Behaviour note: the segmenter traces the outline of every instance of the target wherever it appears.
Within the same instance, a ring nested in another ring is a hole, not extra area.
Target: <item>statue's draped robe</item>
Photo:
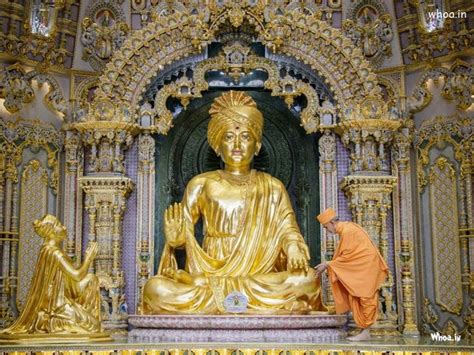
[[[366,231],[357,224],[350,222],[338,222],[335,232],[341,237],[332,260],[328,265],[328,272],[333,291],[336,313],[344,313],[351,310],[356,324],[361,328],[367,328],[377,320],[378,298],[378,289],[387,277],[388,273],[388,268],[378,249],[373,243]]]
[[[262,313],[289,313],[305,304],[306,311],[323,309],[321,302],[319,280],[315,280],[312,268],[307,276],[300,272],[291,273],[287,271],[285,251],[290,242],[305,244],[296,222],[295,216],[285,188],[280,181],[265,173],[253,171],[251,180],[245,194],[247,201],[228,209],[222,208],[221,192],[231,189],[231,184],[220,171],[199,175],[189,183],[182,201],[186,223],[185,249],[186,253],[186,271],[193,275],[201,275],[208,281],[203,285],[188,285],[182,288],[174,288],[170,295],[157,297],[158,304],[151,299],[145,301],[155,313],[218,313],[223,311],[222,304],[224,297],[234,290],[244,294],[248,299],[249,312]],[[170,267],[176,268],[176,263],[171,246],[167,244],[163,253],[160,265],[160,271]],[[205,234],[202,248],[194,236],[194,225],[201,216],[203,219]],[[222,191],[206,191],[207,183],[201,184],[202,179],[216,182]]]
[[[100,300],[98,279],[94,276],[78,282],[88,282],[85,286],[81,285],[65,275],[60,262],[60,258],[68,258],[59,248],[45,244],[41,249],[25,306],[19,318],[8,328],[3,331],[4,334],[38,333],[59,334],[87,334],[101,331],[100,316]]]

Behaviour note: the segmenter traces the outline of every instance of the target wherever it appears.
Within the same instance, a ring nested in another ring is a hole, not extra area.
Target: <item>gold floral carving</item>
[[[100,85],[97,91],[97,98],[107,97],[118,105],[135,108],[152,77],[166,65],[178,59],[197,52],[212,39],[222,24],[228,20],[234,25],[240,25],[239,17],[243,14],[242,26],[248,22],[255,29],[256,35],[264,44],[278,52],[290,55],[309,65],[327,79],[342,108],[353,102],[361,101],[364,96],[379,94],[380,90],[376,77],[362,53],[341,32],[315,17],[296,12],[290,12],[265,18],[263,14],[267,8],[262,1],[255,5],[235,5],[232,9],[218,6],[212,0],[209,5],[211,15],[207,21],[204,15],[176,11],[166,16],[157,17],[143,29],[134,32],[125,42],[119,51],[114,54],[106,68],[103,76],[99,79]],[[136,119],[136,111],[131,114]]]
[[[452,165],[445,157],[441,156],[435,162],[430,171],[429,178],[431,221],[431,230],[433,245],[433,262],[435,294],[436,303],[440,305],[442,309],[456,314],[460,314],[463,304],[463,297],[461,281],[461,261],[458,234],[458,224],[456,174]]]
[[[22,175],[22,182],[20,202],[20,207],[19,253],[18,262],[19,268],[18,273],[17,304],[18,309],[22,310],[27,297],[31,281],[35,271],[35,266],[42,243],[41,238],[35,234],[32,222],[37,219],[41,219],[47,213],[48,173],[38,160],[31,160],[26,166]]]
[[[447,48],[451,53],[457,52],[461,52],[472,47],[473,35],[474,31],[466,28],[466,24],[462,24],[459,30],[453,29],[451,25],[447,26],[440,30],[432,32],[420,31],[419,36],[415,36],[414,33],[408,36],[410,43],[407,47],[403,49],[402,53],[407,55],[410,60],[414,62],[429,61],[433,60],[433,52],[437,51],[442,52]],[[417,29],[422,26],[411,26]]]
[[[227,72],[237,83],[242,75],[256,69],[265,70],[268,74],[268,78],[264,83],[264,87],[271,91],[271,96],[281,96],[289,107],[293,104],[295,96],[305,95],[308,103],[306,107],[301,113],[301,124],[309,135],[321,129],[319,125],[320,121],[319,117],[326,112],[335,117],[335,110],[320,106],[318,96],[314,89],[308,84],[289,76],[280,79],[279,69],[274,62],[265,58],[250,54],[250,48],[237,44],[224,47],[224,55],[199,62],[191,79],[183,77],[176,81],[166,85],[158,92],[155,98],[155,111],[151,113],[155,118],[150,130],[162,134],[166,134],[172,126],[173,113],[166,108],[166,102],[169,97],[179,98],[185,109],[191,99],[202,97],[202,92],[208,90],[209,84],[205,78],[207,72],[213,70],[221,70]]]
[[[72,63],[73,54],[70,50],[70,43],[66,38],[76,36],[77,27],[76,16],[72,15],[77,8],[77,4],[70,1],[43,1],[28,0],[20,2],[1,1],[0,6],[7,27],[0,34],[0,53],[10,61],[20,61],[34,67],[38,65],[44,68],[54,66],[55,70],[64,71],[64,63],[69,67]]]
[[[348,11],[346,20],[344,20],[342,26],[345,33],[354,43],[357,46],[362,49],[365,56],[375,67],[379,67],[383,62],[385,57],[390,57],[392,53],[391,43],[393,38],[392,23],[392,18],[381,1],[372,0],[356,1]]]
[[[449,117],[437,116],[429,120],[425,121],[415,134],[415,148],[417,151],[418,164],[417,165],[417,173],[419,193],[423,193],[423,188],[427,185],[428,181],[425,170],[426,166],[429,164],[429,153],[432,147],[438,145],[442,145],[447,143],[453,146],[455,154],[455,158],[461,163],[461,167],[467,167],[471,166],[469,157],[470,145],[474,136],[471,134],[473,123],[471,118],[455,115]],[[465,173],[470,169],[468,168]]]
[[[44,102],[50,110],[59,112],[64,115],[67,109],[67,104],[62,93],[59,85],[54,77],[43,72],[34,70],[26,72],[19,63],[5,68],[0,72],[0,98],[5,99],[3,105],[11,114],[20,111],[24,106],[32,101],[35,97],[31,81],[35,80],[40,88],[45,84],[48,84],[49,89],[44,98]]]
[[[102,1],[93,1],[90,5],[86,12],[85,16],[82,21],[82,28],[81,41],[84,47],[83,52],[83,59],[89,62],[93,69],[98,71],[102,70],[108,60],[111,56],[113,52],[119,48],[127,36],[129,31],[129,27],[125,20],[125,15],[119,5],[112,2]]]
[[[98,77],[90,77],[83,80],[76,85],[74,92],[74,97],[76,101],[76,107],[79,111],[79,109],[87,109],[89,104],[92,102],[94,96],[92,92],[98,85]]]
[[[342,137],[342,142],[351,149],[351,163],[350,167],[351,173],[355,173],[383,171],[388,173],[391,170],[388,162],[388,148],[393,140],[395,132],[401,127],[402,123],[399,117],[399,111],[395,108],[389,108],[387,104],[378,96],[369,96],[360,103],[345,110],[344,115],[336,130],[340,132]]]
[[[439,84],[441,78],[444,82],[441,93],[444,98],[455,102],[458,108],[462,110],[466,110],[473,104],[472,96],[474,93],[474,72],[471,65],[458,60],[448,69],[443,67],[429,68],[422,74],[415,87],[412,93],[407,99],[407,109],[411,112],[419,112],[429,105],[433,98],[433,94],[428,86],[429,81],[432,80],[435,85]]]

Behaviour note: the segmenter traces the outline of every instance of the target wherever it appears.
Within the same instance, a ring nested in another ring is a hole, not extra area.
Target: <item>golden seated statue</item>
[[[100,299],[98,278],[94,275],[87,272],[90,265],[97,253],[98,248],[97,243],[91,243],[87,249],[84,264],[77,269],[60,247],[61,242],[67,237],[67,231],[57,218],[51,215],[46,215],[43,219],[37,220],[33,223],[36,233],[44,239],[39,255],[33,279],[28,294],[26,303],[18,319],[8,328],[0,332],[0,342],[29,342],[36,343],[43,342],[70,341],[107,340],[111,338],[102,332],[100,316]]]
[[[313,269],[308,267],[309,250],[301,234],[285,187],[279,180],[268,174],[250,169],[253,157],[258,154],[261,147],[263,124],[263,117],[252,98],[241,92],[230,91],[215,100],[210,109],[211,118],[208,128],[208,140],[210,145],[223,160],[226,168],[201,174],[195,177],[188,183],[182,202],[170,206],[165,213],[164,230],[166,241],[159,268],[158,275],[148,280],[144,288],[142,309],[144,314],[221,314],[226,312],[224,305],[225,296],[237,290],[248,299],[246,314],[290,314],[324,310],[320,296],[320,282],[316,277]],[[186,270],[178,270],[173,250],[177,248],[184,248],[186,252]],[[205,236],[202,247],[195,238],[194,226],[201,217],[203,222]]]

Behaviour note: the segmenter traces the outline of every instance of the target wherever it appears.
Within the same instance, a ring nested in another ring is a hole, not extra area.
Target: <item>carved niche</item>
[[[392,56],[392,51],[391,42],[393,38],[393,32],[391,27],[392,23],[392,18],[383,4],[375,0],[369,1],[357,1],[349,10],[347,18],[343,23],[343,30],[348,37],[353,41],[355,45],[361,49],[366,59],[370,61],[372,65],[378,67],[382,65],[385,58]]]
[[[86,15],[82,21],[82,30],[81,41],[84,46],[83,54],[82,58],[90,64],[93,69],[100,71],[116,49],[120,48],[129,32],[129,27],[125,21],[125,16],[121,8],[113,2],[103,1],[92,2],[93,5],[86,11]]]

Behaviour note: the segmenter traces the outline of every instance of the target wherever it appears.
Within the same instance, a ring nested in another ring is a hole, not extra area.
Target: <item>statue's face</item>
[[[56,225],[57,240],[61,241],[67,238],[67,230],[65,226],[61,224],[60,224]]]
[[[235,166],[237,167],[250,165],[256,152],[260,149],[261,143],[256,140],[246,124],[234,123],[229,126],[227,130],[223,135],[219,148],[219,153],[226,165]]]

